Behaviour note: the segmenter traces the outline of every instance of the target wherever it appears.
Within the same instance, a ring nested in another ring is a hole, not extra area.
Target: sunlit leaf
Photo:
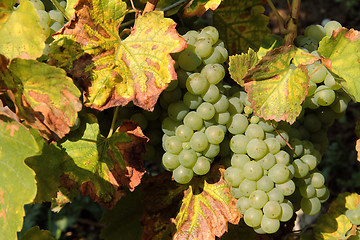
[[[13,7],[16,1],[1,1],[0,6],[0,53],[10,59],[17,57],[29,59],[36,59],[42,55],[45,44],[46,36],[38,22],[39,20],[36,10],[31,2],[27,0],[21,0],[19,5],[16,10]]]
[[[184,13],[183,15],[186,17],[199,16],[203,15],[206,11],[210,9],[212,10],[216,10],[219,6],[223,0],[195,0],[190,3],[192,4],[185,8]]]
[[[245,84],[245,89],[248,94],[248,98],[256,115],[267,120],[269,119],[277,121],[283,120],[292,124],[300,113],[302,109],[301,105],[305,98],[309,82],[307,71],[305,65],[313,62],[318,58],[292,46],[288,46],[272,50],[259,61],[257,65],[250,70],[243,79]],[[291,63],[295,64],[292,67]]]
[[[24,205],[32,202],[36,194],[36,187],[35,174],[24,162],[25,159],[38,153],[39,149],[37,144],[34,138],[28,130],[22,125],[16,121],[10,118],[4,113],[0,111],[0,177],[1,181],[0,186],[0,239],[17,239],[17,232],[21,230],[23,222],[23,218],[25,214],[24,209]]]
[[[319,43],[318,53],[323,56],[322,61],[325,66],[329,70],[338,77],[337,79],[340,83],[344,90],[356,101],[360,101],[360,81],[359,83],[360,75],[360,32],[353,29],[340,28],[333,32],[332,38],[326,37]]]
[[[241,86],[243,87],[244,85],[243,77],[245,76],[249,69],[253,67],[257,64],[259,60],[256,53],[250,48],[246,54],[245,53],[241,54],[237,54],[229,57],[229,72],[231,76],[231,78],[235,81]]]
[[[74,8],[75,4],[79,1],[77,0],[67,0],[66,2],[66,6],[65,11],[70,15],[68,16],[72,16],[74,13],[75,12]]]
[[[244,0],[240,1],[224,0],[217,10],[214,13],[213,25],[219,30],[221,39],[225,42],[230,55],[248,51],[249,47],[257,51],[263,38],[270,33],[270,29],[267,26],[269,22],[269,18],[263,14],[266,9],[261,5],[265,1],[257,0]]]
[[[24,235],[20,240],[55,240],[55,239],[52,235],[50,231],[46,230],[39,230],[41,229],[37,226],[33,226],[35,227],[30,228]]]
[[[70,75],[82,86],[85,92],[85,105],[100,110],[115,106],[123,106],[132,101],[137,105],[145,109],[153,109],[159,95],[176,76],[170,53],[178,52],[185,48],[186,42],[175,30],[176,25],[174,21],[163,16],[163,12],[153,11],[137,18],[129,36],[123,40],[119,36],[118,30],[128,10],[125,2],[118,0],[104,1],[94,0],[89,2],[81,1],[75,6],[75,15],[54,38],[58,40],[53,43],[50,63],[60,66],[65,66]],[[64,53],[76,50],[70,57],[63,59]]]
[[[141,155],[145,150],[145,144],[147,139],[142,133],[140,128],[133,121],[124,121],[123,125],[117,129],[111,137],[106,138],[100,134],[99,125],[95,116],[89,114],[80,117],[82,124],[76,131],[70,133],[66,141],[61,144],[68,156],[63,165],[64,173],[61,177],[61,184],[71,192],[75,193],[79,190],[84,195],[90,195],[91,198],[108,208],[112,208],[116,203],[124,194],[123,184],[132,191],[140,183],[142,175],[145,173],[142,160]]]
[[[17,113],[18,117],[25,120],[26,124],[38,129],[44,137],[57,139],[62,138],[65,134],[69,132],[71,126],[73,126],[77,117],[77,113],[82,107],[81,103],[79,99],[80,93],[78,89],[62,69],[50,66],[47,64],[38,62],[34,60],[28,60],[15,58],[9,63],[8,68],[0,72],[0,91],[2,86],[1,81],[5,85],[8,95],[14,103],[17,109]]]
[[[174,237],[175,240],[186,239],[214,239],[215,236],[220,237],[227,231],[227,222],[237,224],[240,219],[240,214],[236,208],[236,199],[232,197],[229,187],[223,178],[224,169],[217,166],[217,170],[214,166],[208,178],[198,183],[194,186],[190,185],[189,189],[185,191],[181,208],[175,220],[177,231]]]

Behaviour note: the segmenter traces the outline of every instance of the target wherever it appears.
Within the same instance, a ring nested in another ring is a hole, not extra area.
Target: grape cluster
[[[58,10],[51,10],[47,12],[43,3],[41,0],[30,0],[33,4],[35,8],[40,19],[39,24],[43,30],[46,36],[46,45],[44,51],[44,55],[47,55],[49,50],[49,43],[53,42],[52,34],[60,30],[64,24],[64,18],[62,13]],[[64,8],[66,7],[66,2],[62,0],[59,4]]]
[[[350,220],[352,224],[356,225],[360,225],[360,204],[358,204],[355,210],[347,210],[345,213],[346,217]]]

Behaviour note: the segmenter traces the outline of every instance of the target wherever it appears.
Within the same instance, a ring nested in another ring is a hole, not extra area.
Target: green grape
[[[244,179],[244,178],[242,175],[241,169],[236,168],[232,167],[230,167],[225,170],[224,177],[225,180],[230,186],[237,187],[241,184]],[[240,192],[242,193],[241,189]]]
[[[258,161],[263,169],[266,170],[267,170],[274,166],[276,162],[275,156],[271,153],[268,153],[268,154],[264,156],[264,157],[259,160]]]
[[[212,44],[212,40],[213,41],[211,36],[207,33],[203,31],[200,31],[198,37],[197,35],[197,40],[208,39]]]
[[[58,22],[54,22],[50,27],[50,33],[52,34],[57,32],[62,28],[62,24],[61,24]]]
[[[309,81],[308,91],[306,96],[308,97],[313,96],[317,88],[317,84],[311,81]],[[326,79],[325,77],[325,79],[324,82]]]
[[[348,104],[348,102],[345,96],[341,95],[337,95],[336,98],[336,99],[332,105],[330,106],[332,110],[336,113],[344,113],[347,108]]]
[[[260,209],[264,207],[264,206],[268,201],[268,196],[264,191],[260,190],[256,190],[252,192],[249,197],[251,205],[253,208]]]
[[[232,97],[227,101],[229,101],[229,105],[228,110],[229,111],[231,115],[236,115],[234,114],[242,113],[244,108],[244,106],[240,99],[241,98],[236,97]]]
[[[249,198],[247,197],[241,196],[243,197],[240,197],[237,201],[236,206],[238,211],[242,214],[244,214],[245,213],[247,209],[251,208],[251,204]]]
[[[209,144],[208,146],[202,153],[205,157],[209,158],[213,158],[217,156],[220,152],[220,145],[216,144]]]
[[[186,126],[194,130],[200,130],[203,126],[203,120],[200,115],[196,112],[194,111],[190,111],[185,117],[183,121],[185,126]]]
[[[325,35],[325,30],[323,26],[316,24],[318,25],[311,25],[307,27],[306,28],[304,34],[305,36],[310,37],[314,39],[318,42],[320,42]]]
[[[206,26],[208,27],[203,28],[201,32],[205,32],[206,33],[210,36],[211,36],[212,40],[212,44],[215,44],[219,39],[219,33],[217,29],[215,27],[211,26]]]
[[[245,164],[245,163],[250,162],[250,158],[245,154],[233,154],[231,158],[231,163],[232,167],[236,167],[237,168],[242,169]]]
[[[216,125],[214,125],[209,127],[205,130],[205,134],[209,142],[209,143],[214,144],[220,144],[223,140],[225,136],[225,134],[223,130],[218,126]]]
[[[315,62],[314,64],[308,65],[307,64],[308,72],[308,73],[310,77],[310,81],[314,82],[315,83],[322,83],[326,77],[327,73],[328,73],[326,67],[322,64]]]
[[[316,197],[318,197],[321,203],[323,203],[327,201],[330,195],[330,194],[329,190],[325,187],[326,190],[325,190],[323,195],[319,194],[321,193],[318,194],[318,189],[316,189]]]
[[[215,119],[218,124],[226,125],[230,120],[231,116],[229,112],[222,112],[218,113],[218,111],[215,115]]]
[[[218,87],[216,85],[212,84],[211,83],[207,91],[201,95],[204,101],[211,103],[215,103],[220,97],[220,93]]]
[[[270,177],[266,176],[262,176],[257,182],[257,189],[259,190],[263,190],[264,192],[268,192],[274,188],[274,183],[271,179]]]
[[[279,152],[281,148],[280,142],[275,138],[266,138],[264,141],[267,145],[270,153],[275,154],[279,153]]]
[[[248,115],[252,114],[253,112],[252,108],[249,106],[245,106],[244,109],[244,113]]]
[[[194,37],[196,40],[199,34],[199,32],[194,30],[190,30],[184,35],[190,35]]]
[[[269,218],[276,219],[277,219],[281,216],[282,212],[282,208],[280,204],[278,202],[274,201],[268,201],[263,208],[264,217],[265,216]]]
[[[343,27],[342,26],[339,22],[335,21],[330,21],[328,22],[324,25],[324,29],[327,36],[330,37],[332,36],[334,30],[338,29],[339,27]]]
[[[181,101],[177,101],[179,102],[171,103],[168,107],[168,114],[171,119],[175,121],[182,121],[189,111],[189,108]]]
[[[200,104],[200,105],[196,110],[196,111],[199,115],[200,116],[205,120],[209,120],[213,118],[216,112],[214,107],[211,103],[205,102],[204,102]]]
[[[194,164],[193,169],[192,167],[194,173],[198,175],[204,175],[209,172],[211,165],[210,160],[207,158],[203,156],[202,156],[198,158],[195,165]]]
[[[243,217],[246,224],[247,225],[251,227],[256,227],[260,225],[262,221],[263,215],[261,210],[253,208],[250,208],[246,210]]]
[[[293,207],[290,201],[287,202],[281,203],[280,204],[280,205],[282,209],[280,219],[281,222],[286,222],[290,220],[292,218],[294,210],[293,211]]]
[[[175,121],[170,118],[171,117],[166,117],[162,122],[161,128],[164,133],[169,136],[173,136],[175,135],[175,131],[178,126],[181,125],[181,122]]]
[[[50,35],[50,29],[48,25],[44,22],[39,22],[40,27],[41,27],[43,32],[44,32],[46,38],[48,38]]]
[[[190,92],[186,92],[184,95],[183,100],[184,104],[190,109],[197,109],[203,101],[204,100],[200,97],[202,96],[191,94]]]
[[[221,61],[218,63],[224,63],[228,58],[228,52],[226,48],[222,46],[216,46],[214,50],[215,51],[219,51],[222,57]]]
[[[251,193],[255,191],[257,186],[257,183],[258,182],[247,179],[245,179],[240,183],[239,187],[240,191],[243,195],[244,196],[249,197]]]
[[[320,130],[322,126],[322,124],[318,116],[314,113],[308,113],[304,118],[304,125],[307,130],[312,133],[316,132]]]
[[[249,156],[254,159],[258,160],[264,157],[269,151],[267,145],[264,141],[260,139],[254,138],[255,139],[251,139],[246,146],[246,151]],[[249,136],[248,139],[250,139]]]
[[[245,135],[249,137],[249,138],[253,138],[264,139],[265,135],[265,134],[262,128],[258,124],[254,124],[252,123],[250,124],[249,124],[245,132]]]
[[[245,132],[248,127],[248,120],[244,115],[240,114],[236,114],[232,116],[226,125],[228,129],[228,131],[232,134],[240,134]]]
[[[305,186],[300,186],[299,189],[301,196],[305,198],[311,198],[316,196],[316,191],[314,187],[315,186],[309,185],[303,185]]]
[[[220,64],[216,63],[214,64],[209,64],[205,65],[203,69],[201,70],[201,74],[204,75],[210,84],[218,84],[225,76],[225,70],[223,66]]]
[[[189,34],[187,33],[182,36],[185,40],[187,43],[187,49],[191,50],[190,49],[193,51],[194,50],[194,46],[197,39],[197,37],[195,37],[195,34],[190,34],[192,33]],[[197,34],[198,36],[198,33]]]
[[[180,88],[177,88],[171,91],[166,91],[162,92],[161,96],[159,97],[169,105],[169,104],[180,100],[182,99],[182,92]]]
[[[226,96],[222,94],[221,94],[219,99],[213,104],[217,113],[219,113],[226,112],[229,106],[229,102]]]
[[[273,166],[273,167],[269,169],[268,175],[274,183],[278,183],[278,184],[286,182],[289,178],[290,174],[289,169],[285,166],[287,165],[280,163],[278,163]]]
[[[306,176],[309,172],[309,167],[306,163],[302,162],[303,161],[299,159],[295,159],[292,164],[294,166],[295,170],[294,176],[298,178],[302,178]]]
[[[215,48],[214,48],[211,54],[205,58],[203,58],[203,63],[207,65],[207,64],[211,64],[222,63],[224,62],[224,57],[220,51],[219,49]]]
[[[182,149],[182,144],[181,140],[178,137],[174,136],[170,136],[170,137],[166,139],[165,146],[165,151],[169,152],[173,154],[179,154]]]
[[[293,153],[293,157],[301,157],[303,155],[304,149],[302,143],[302,141],[296,138],[294,138],[290,140],[290,144],[293,148],[292,153]]]
[[[346,217],[349,219],[352,224],[356,225],[360,225],[360,211],[352,210],[347,210],[345,213]]]
[[[197,40],[194,45],[195,47],[195,53],[202,58],[204,58],[208,56],[212,53],[213,49],[212,44],[212,40],[208,38],[201,38]]]
[[[278,131],[278,135],[277,133],[276,138],[280,143],[281,147],[285,147],[289,141],[289,136],[287,132],[281,129],[279,130]]]
[[[49,13],[48,13],[51,20],[51,24],[55,23],[53,22],[57,22],[61,25],[65,24],[64,23],[64,18],[61,12],[57,10],[50,10]]]
[[[242,197],[242,195],[238,187],[230,187],[230,192],[231,194],[234,198],[238,199]]]
[[[278,203],[282,203],[284,200],[284,196],[281,190],[277,188],[273,188],[272,190],[267,193],[269,200],[273,201],[277,201]]]
[[[190,140],[193,134],[193,130],[189,127],[185,125],[181,125],[177,127],[175,131],[175,135],[183,142],[191,141]]]
[[[209,83],[204,76],[199,73],[192,73],[188,78],[186,82],[186,87],[189,92],[195,95],[200,95],[208,90],[209,86]]]
[[[178,157],[178,155],[172,154],[168,152],[163,153],[162,162],[165,168],[169,170],[173,170],[179,166],[180,165]]]
[[[257,116],[253,115],[252,117],[251,115],[250,122],[252,124],[258,125],[257,124],[260,120],[261,119]],[[263,130],[262,127],[261,129]]]
[[[325,184],[325,180],[323,175],[322,174],[318,172],[315,172],[311,174],[311,180],[310,184],[316,188],[320,188],[321,187]]]
[[[180,53],[177,61],[179,65],[182,69],[186,71],[191,71],[197,70],[195,69],[201,65],[201,57],[192,51],[188,49],[186,49]]]
[[[318,87],[314,95],[314,97],[317,103],[321,106],[328,106],[332,104],[335,100],[336,95],[335,94],[334,90],[331,89],[325,85],[323,85]]]
[[[173,172],[172,177],[173,175],[174,180],[178,183],[182,184],[186,184],[190,182],[193,177],[193,170],[185,167],[181,165],[179,165]]]
[[[277,232],[280,227],[280,221],[278,219],[274,219],[264,216],[263,217],[261,221],[261,227],[266,233],[271,234]]]
[[[315,196],[320,199],[321,199],[325,196],[327,195],[328,190],[324,185],[319,188],[316,188],[315,191]]]
[[[303,155],[300,159],[305,163],[308,165],[309,169],[309,171],[314,170],[317,165],[318,164],[317,159],[315,156],[308,154],[307,155]]]
[[[306,215],[310,215],[311,216],[315,215],[319,212],[321,208],[321,204],[319,199],[316,197],[312,198],[309,199],[307,198],[302,198],[301,203],[301,208]]]
[[[313,151],[314,151],[314,147],[312,143],[310,141],[306,140],[303,141],[304,151],[304,155],[312,155]]]
[[[276,163],[282,163],[280,164],[288,165],[290,161],[290,157],[289,153],[285,152],[287,151],[282,150],[280,151],[274,155],[275,159],[276,159]]]
[[[273,122],[268,120],[260,119],[258,123],[259,126],[263,128],[262,129],[266,132],[273,132],[276,127],[277,129],[277,122]]]
[[[320,107],[313,96],[311,97],[306,97],[304,102],[303,104],[303,108],[316,109]]]
[[[328,87],[333,90],[337,90],[341,89],[341,85],[338,83],[330,72],[329,71],[324,81],[324,84]]]
[[[50,23],[50,18],[48,12],[47,12],[44,10],[37,10],[37,13],[40,19],[39,21],[45,23],[47,24],[45,25],[49,25]]]
[[[178,158],[181,165],[187,168],[192,168],[195,164],[198,158],[196,152],[194,150],[190,149],[188,150],[184,149],[179,153]]]
[[[293,194],[295,191],[295,187],[296,189],[295,183],[291,180],[289,180],[285,182],[280,184],[275,184],[276,188],[280,189],[282,192],[284,196],[289,196]]]
[[[191,148],[196,151],[198,152],[202,152],[203,151],[207,148],[209,143],[205,134],[206,133],[200,132],[195,132],[191,138],[190,143]]]
[[[41,0],[30,0],[33,4],[35,8],[35,9],[40,10],[45,10],[45,7]]]
[[[250,161],[246,163],[245,163],[243,167],[243,173],[244,177],[245,177],[250,180],[255,180],[255,181],[260,179],[261,178],[263,174],[263,170],[259,162],[254,161]]]

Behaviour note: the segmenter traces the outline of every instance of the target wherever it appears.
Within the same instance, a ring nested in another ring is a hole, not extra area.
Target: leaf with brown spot
[[[0,87],[0,91],[5,91],[13,102],[16,108],[17,116],[21,119],[25,120],[25,123],[39,130],[43,137],[49,139],[53,138],[57,140],[61,138],[70,131],[70,127],[73,126],[77,117],[77,112],[81,110],[82,105],[79,99],[80,92],[73,82],[71,78],[67,77],[65,71],[59,68],[54,67],[47,64],[38,62],[34,60],[28,60],[15,58],[9,64],[7,68],[2,68],[0,72]]]
[[[116,203],[124,194],[123,185],[133,191],[136,186],[140,183],[142,177],[145,172],[141,155],[145,150],[145,145],[147,138],[143,135],[139,126],[134,121],[124,121],[122,126],[118,128],[111,137],[106,138],[100,134],[99,125],[95,116],[90,114],[80,115],[81,127],[68,135],[67,140],[60,144],[68,156],[63,165],[64,172],[61,178],[61,184],[71,192],[75,193],[79,190],[84,195],[90,195],[91,198],[108,208],[112,208]]]
[[[174,63],[169,53],[181,52],[186,46],[186,42],[176,31],[174,21],[163,16],[163,12],[153,11],[137,18],[129,36],[124,40],[120,38],[118,31],[119,26],[128,12],[126,3],[122,1],[80,0],[76,6],[73,18],[65,25],[63,29],[54,36],[56,40],[52,45],[52,50],[50,62],[59,66],[64,66],[69,73],[84,89],[84,100],[86,105],[95,109],[102,110],[115,106],[123,106],[132,101],[136,105],[148,110],[153,108],[160,94],[172,80],[176,79]],[[72,52],[69,57],[63,58],[64,54]]]
[[[200,178],[196,185],[191,185],[185,192],[181,208],[175,220],[177,231],[174,237],[175,240],[190,239],[201,239],[206,240],[215,239],[215,237],[221,237],[227,230],[227,222],[238,224],[241,215],[236,208],[236,199],[231,195],[229,187],[223,177],[225,169],[215,164],[206,178]]]
[[[229,57],[229,72],[231,76],[231,78],[241,86],[244,87],[244,83],[243,78],[248,71],[250,69],[255,66],[258,62],[259,60],[256,53],[250,48],[246,54],[244,53],[239,55],[239,54],[234,55]]]

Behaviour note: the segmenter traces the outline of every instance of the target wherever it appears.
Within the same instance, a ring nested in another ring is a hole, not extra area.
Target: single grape
[[[175,181],[181,184],[186,184],[190,182],[193,177],[193,170],[185,167],[181,165],[180,165],[174,170],[172,175]]]
[[[208,90],[209,86],[209,83],[203,75],[199,73],[192,73],[188,78],[186,82],[186,87],[189,92],[195,95],[200,95]]]
[[[330,72],[329,71],[324,81],[324,84],[328,87],[333,90],[337,90],[341,89],[341,85],[338,83]]]
[[[192,169],[193,169],[193,172],[198,175],[204,175],[209,172],[211,165],[210,160],[207,158],[203,156],[202,156],[198,158],[195,164]]]
[[[323,175],[321,173],[317,172],[311,174],[311,180],[310,184],[316,188],[320,188],[321,187],[325,184],[325,180]]]
[[[203,63],[206,64],[210,64],[223,63],[224,61],[224,57],[220,51],[219,49],[215,48],[214,48],[211,54],[205,58],[203,58]]]
[[[351,210],[347,210],[345,213],[346,217],[349,219],[352,224],[356,225],[360,225],[360,211]]]
[[[295,191],[295,187],[296,189],[295,183],[291,180],[289,180],[285,182],[280,184],[275,184],[276,188],[280,189],[282,192],[284,196],[289,196],[293,194]]]
[[[339,27],[343,27],[342,26],[339,22],[335,21],[330,21],[328,22],[324,25],[324,29],[327,36],[330,37],[332,36],[334,30],[338,29]]]
[[[64,18],[61,12],[57,10],[50,10],[48,13],[51,20],[51,24],[55,23],[53,22],[57,22],[61,25],[65,24],[64,23]]]
[[[263,217],[263,214],[261,210],[253,208],[250,208],[246,210],[244,214],[244,220],[247,225],[251,227],[256,227],[260,225],[262,221],[261,221]]]
[[[201,62],[201,57],[192,51],[187,49],[185,49],[185,50],[181,52],[177,61],[180,67],[186,71],[193,71],[198,67],[200,66]]]
[[[304,34],[305,36],[310,37],[314,39],[318,42],[320,42],[325,35],[325,31],[324,27],[318,24],[316,25],[311,25],[307,27],[306,28]]]
[[[211,39],[205,38],[201,38],[196,41],[194,45],[195,47],[195,53],[202,58],[204,58],[208,56],[212,53],[213,49]]]
[[[272,190],[274,187],[274,183],[271,179],[270,177],[266,176],[262,176],[257,182],[257,189],[259,190],[263,190],[264,192],[268,192]]]
[[[193,130],[189,127],[185,125],[181,124],[183,125],[178,126],[175,131],[175,135],[183,142],[191,141],[190,140],[193,134]]]
[[[307,64],[308,72],[308,73],[310,77],[310,81],[314,82],[315,83],[322,83],[325,79],[328,72],[326,68],[324,65],[316,62],[314,64],[308,65]]]
[[[295,159],[292,164],[294,166],[295,170],[294,176],[298,178],[302,178],[306,176],[309,172],[309,166],[301,160],[299,159]]]
[[[206,26],[208,27],[203,28],[201,32],[205,32],[206,33],[210,36],[211,36],[212,40],[212,44],[215,44],[219,39],[219,33],[217,29],[215,27],[211,26]]]
[[[259,160],[258,161],[263,169],[266,170],[267,170],[274,166],[276,162],[275,156],[271,153],[268,153],[268,154],[264,156],[264,157]]]
[[[276,183],[282,183],[286,182],[289,178],[290,174],[289,170],[286,166],[286,165],[281,163],[277,163],[270,169],[269,170],[268,175],[271,179],[273,181]]]
[[[322,124],[318,116],[314,113],[308,113],[304,118],[304,125],[308,131],[313,133],[319,131],[321,129],[322,125]]]
[[[220,94],[219,90],[217,86],[211,83],[208,89],[205,93],[201,94],[203,100],[209,103],[214,103],[220,98]]]
[[[237,201],[236,206],[238,211],[242,214],[244,214],[245,213],[247,209],[251,208],[251,204],[249,198],[247,197],[241,196],[243,197],[240,197]]]
[[[239,187],[240,191],[243,195],[244,196],[249,197],[251,193],[255,191],[257,187],[257,183],[258,182],[247,179],[245,179],[240,183]]]
[[[162,162],[165,168],[169,170],[173,170],[179,166],[180,165],[178,157],[178,155],[172,154],[168,152],[163,153]]]
[[[304,151],[302,141],[296,138],[292,138],[290,141],[290,144],[293,148],[292,153],[294,154],[292,154],[294,158],[297,157],[301,157],[303,154],[303,149]]]
[[[35,8],[35,9],[40,10],[45,10],[45,7],[41,0],[30,0],[33,4]]]
[[[172,136],[168,138],[167,137],[165,144],[165,151],[166,151],[173,154],[179,154],[182,149],[182,144],[181,140],[177,137],[176,136]]]
[[[278,202],[274,201],[268,201],[263,208],[263,212],[266,217],[274,219],[278,219],[281,215],[282,213],[282,208],[280,204]]]
[[[279,153],[280,149],[281,149],[281,145],[279,141],[275,138],[266,138],[264,141],[267,145],[270,153],[275,154]]]
[[[330,106],[332,110],[336,113],[340,113],[338,114],[344,113],[347,108],[348,104],[349,101],[347,100],[345,96],[341,95],[338,94],[333,104]]]
[[[207,147],[209,143],[205,134],[206,133],[200,132],[195,132],[191,138],[190,143],[191,148],[196,151],[199,152],[200,152],[204,151]]]
[[[244,178],[243,176],[242,178],[242,173],[241,169],[236,168],[232,167],[230,167],[225,170],[224,177],[225,181],[231,186],[236,187],[238,187],[242,182]],[[240,192],[242,193],[241,189]]]
[[[243,167],[243,173],[244,177],[245,177],[250,180],[255,180],[255,181],[260,179],[261,178],[263,174],[263,170],[259,162],[254,161],[250,161],[246,163],[245,163]]]
[[[216,50],[220,52],[222,58],[220,62],[218,63],[224,63],[228,58],[228,52],[226,48],[222,46],[218,46],[220,45],[216,46],[215,47],[214,51],[216,51]]]
[[[201,70],[201,74],[203,74],[209,82],[211,84],[217,84],[224,78],[225,74],[225,70],[223,66],[220,64],[216,63],[214,64],[208,64]]]
[[[161,97],[160,95],[160,100],[165,102],[168,103],[163,105],[169,105],[171,103],[182,100],[182,92],[180,88],[175,88],[174,90],[170,91],[166,91],[162,92]]]
[[[264,130],[258,124],[254,124],[253,123],[249,124],[245,132],[245,135],[249,137],[249,138],[253,138],[264,139],[265,135]]]
[[[230,192],[231,194],[234,198],[238,199],[242,197],[243,197],[243,196],[240,191],[238,187],[230,187]]]
[[[299,189],[301,196],[305,198],[311,198],[316,196],[316,191],[314,187],[315,186],[309,185],[303,185],[305,186],[300,186]]]
[[[223,140],[225,136],[225,134],[223,130],[218,126],[216,125],[214,125],[209,127],[205,130],[205,134],[209,142],[209,143],[214,144],[220,144]]]
[[[276,135],[276,139],[280,142],[281,146],[281,147],[285,147],[289,141],[289,136],[287,132],[281,129],[279,131],[278,129],[278,134]]]
[[[184,121],[184,125],[194,130],[200,130],[203,126],[203,120],[200,115],[196,112],[194,111],[190,111],[184,118],[183,123]]]
[[[215,119],[217,123],[224,125],[226,125],[230,120],[231,116],[229,112],[219,112],[221,113],[216,113],[215,115]]]
[[[284,200],[284,196],[281,190],[277,188],[273,188],[272,190],[267,193],[269,200],[276,201],[279,203],[282,203]]]
[[[230,133],[235,135],[236,134],[240,134],[245,132],[248,127],[248,120],[244,115],[240,114],[236,114],[232,116],[226,125]]]
[[[179,153],[178,158],[181,165],[187,168],[192,168],[195,164],[198,158],[196,152],[194,150],[190,149],[188,150],[184,149]]]
[[[255,138],[254,138],[250,140],[246,146],[246,151],[249,156],[257,160],[263,158],[269,151],[267,145],[263,140]]]
[[[274,155],[275,159],[276,159],[276,163],[280,163],[286,165],[288,165],[290,161],[291,156],[290,158],[289,152],[288,154],[286,151],[282,150],[280,151]]]
[[[316,197],[312,198],[309,199],[307,198],[302,198],[301,203],[301,207],[304,213],[308,215],[312,216],[316,214],[320,211],[321,207],[321,205],[320,200]]]
[[[231,164],[232,166],[237,168],[242,169],[244,165],[248,162],[250,162],[250,158],[245,154],[233,154],[231,158]]]
[[[317,102],[320,106],[328,106],[332,104],[335,100],[336,95],[335,94],[334,90],[331,89],[325,85],[321,85],[323,86],[319,86],[315,92],[314,97]]]
[[[229,100],[229,106],[228,111],[229,111],[231,115],[236,115],[234,114],[242,113],[244,108],[244,106],[240,99],[241,98],[235,97],[230,97]]]
[[[207,148],[202,152],[202,156],[203,155],[208,158],[213,158],[217,156],[220,152],[220,145],[216,144],[209,144]]]
[[[226,112],[229,107],[229,102],[226,96],[222,94],[221,94],[219,99],[213,104],[217,113],[219,113]]]
[[[50,23],[50,17],[48,13],[49,12],[47,12],[44,10],[37,10],[37,13],[40,19],[39,21],[47,24],[48,26]]]
[[[261,227],[265,232],[269,234],[277,232],[280,227],[280,221],[277,219],[273,219],[266,216],[263,216],[262,220],[261,221]]]
[[[186,92],[184,95],[183,100],[184,104],[190,109],[197,109],[203,101],[204,100],[200,97],[202,96],[191,94],[190,92]]]

